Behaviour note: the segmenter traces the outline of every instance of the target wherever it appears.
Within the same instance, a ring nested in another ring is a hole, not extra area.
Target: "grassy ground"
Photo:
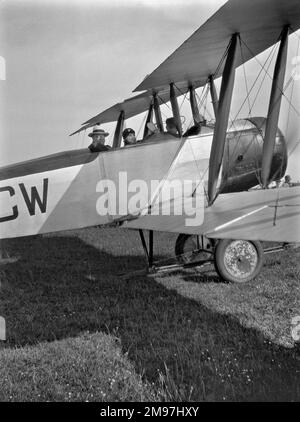
[[[245,285],[232,285],[221,282],[210,268],[201,275],[182,274],[163,276],[133,275],[127,278],[119,275],[144,268],[143,252],[136,232],[107,228],[93,229],[8,241],[4,245],[11,255],[19,255],[19,261],[1,267],[0,314],[7,319],[7,342],[0,342],[0,377],[2,381],[0,400],[92,400],[104,401],[102,392],[106,393],[106,401],[153,400],[269,400],[300,400],[300,364],[298,350],[290,336],[290,318],[300,314],[300,291],[298,257],[296,252],[288,251],[268,256],[262,273],[257,280]],[[162,260],[171,254],[174,244],[174,235],[159,234],[157,238],[156,259]],[[114,390],[109,389],[112,371],[112,367],[120,367]],[[81,365],[82,370],[76,376],[71,367]],[[89,377],[93,380],[91,390],[88,385]],[[113,339],[117,337],[121,341],[118,346]],[[123,354],[118,351],[121,346]]]
[[[90,334],[86,333],[76,337],[48,343],[42,343],[36,346],[26,346],[22,348],[1,350],[0,387],[0,401],[94,401],[137,401],[154,400],[155,396],[152,391],[151,386],[142,381],[141,377],[136,374],[132,365],[122,353],[117,340],[111,336],[101,333]]]

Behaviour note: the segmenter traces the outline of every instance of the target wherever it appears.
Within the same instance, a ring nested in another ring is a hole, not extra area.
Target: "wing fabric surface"
[[[230,0],[210,18],[188,39],[146,78],[142,82],[134,91],[138,91],[151,89],[157,91],[173,82],[178,83],[182,81],[197,82],[198,86],[204,85],[209,75],[214,75],[231,37],[235,33],[239,33],[242,40],[248,48],[243,47],[243,54],[239,51],[237,59],[237,67],[276,43],[284,25],[290,25],[290,34],[300,28],[300,0]],[[223,68],[221,67],[216,77],[221,76]]]
[[[210,238],[222,238],[256,240],[280,242],[300,242],[300,187],[280,189],[280,195],[278,199],[278,190],[274,189],[224,194],[220,195],[212,206],[205,209],[203,225],[187,226],[186,219],[190,217],[189,209],[195,209],[195,200],[188,203],[186,199],[182,198],[185,203],[186,214],[169,216],[159,215],[151,215],[143,216],[136,220],[124,223],[124,227],[179,233],[205,235]]]
[[[144,112],[148,110],[150,105],[153,100],[152,92],[148,91],[133,97],[126,99],[122,102],[114,105],[105,110],[83,123],[82,127],[77,130],[70,135],[71,136],[89,128],[96,124],[102,124],[117,121],[121,111],[123,111],[126,119],[127,119]],[[169,101],[170,99],[170,94],[169,89],[164,89],[159,92],[158,101],[160,105]],[[186,93],[189,89],[188,85],[185,81],[184,83],[178,85],[178,90],[176,90],[176,95],[178,96]]]
[[[120,112],[124,110],[125,120],[146,111],[149,107],[154,92],[158,93],[160,104],[170,100],[169,85],[172,81],[177,85],[176,96],[186,93],[191,83],[197,88],[205,85],[210,75],[221,76],[223,71],[223,66],[219,66],[225,53],[232,34],[239,33],[243,42],[242,50],[238,48],[237,59],[237,67],[276,43],[284,25],[290,24],[290,34],[300,28],[300,0],[230,0],[198,29],[174,52],[148,76],[140,84],[134,91],[146,91],[141,94],[118,103],[98,114],[84,123],[82,127],[75,131],[73,135],[94,125],[117,121]]]
[[[71,136],[89,128],[96,124],[102,124],[117,121],[121,111],[124,111],[126,119],[146,111],[149,107],[152,100],[150,96],[142,94],[137,95],[137,96],[127,99],[120,103],[115,104],[87,121],[83,123],[82,127],[77,130],[70,135]]]

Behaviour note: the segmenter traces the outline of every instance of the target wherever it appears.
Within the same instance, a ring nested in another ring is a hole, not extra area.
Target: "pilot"
[[[122,136],[124,140],[124,145],[125,147],[131,145],[136,144],[137,142],[135,134],[135,131],[131,128],[127,128],[123,131]]]
[[[282,186],[283,187],[292,187],[293,185],[292,181],[291,180],[291,176],[289,175],[285,175],[284,180]]]
[[[91,152],[99,152],[106,151],[111,149],[111,147],[107,145],[105,145],[105,138],[110,134],[102,129],[101,129],[99,125],[95,126],[94,125],[93,131],[88,136],[92,138],[92,142],[88,147]]]
[[[166,131],[163,132],[159,132],[158,128],[151,122],[150,121],[147,125],[148,130],[148,134],[143,141],[149,141],[147,140],[156,141],[169,140],[171,134],[171,137],[180,138],[180,136],[177,129],[176,122],[174,118],[167,118],[166,121]]]
[[[166,128],[167,134],[170,134],[174,136],[175,137],[180,137],[178,131],[175,119],[172,117],[166,119]]]

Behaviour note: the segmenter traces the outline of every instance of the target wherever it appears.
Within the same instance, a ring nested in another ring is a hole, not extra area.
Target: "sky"
[[[90,139],[85,133],[69,138],[70,133],[79,128],[83,122],[116,103],[133,95],[133,89],[219,8],[226,0],[59,0],[0,0],[0,97],[0,166],[62,151],[88,146]],[[232,116],[239,107],[245,95],[244,69],[237,73]],[[297,164],[300,155],[299,146],[291,158],[289,171],[300,181],[300,171]],[[299,35],[293,38],[287,73],[292,71],[292,60],[297,54]],[[257,73],[257,63],[253,59],[246,67],[250,85]],[[257,114],[266,115],[268,95],[263,94],[257,105]],[[294,120],[298,126],[296,138],[300,139],[299,131],[300,125],[299,115],[294,112]],[[300,92],[300,81],[296,81],[293,94]],[[270,89],[270,81],[266,80],[264,84],[265,93]],[[300,98],[296,98],[296,108],[300,111]],[[286,126],[286,114],[284,114],[281,125]],[[113,126],[108,126],[111,135],[110,142],[113,135]],[[6,63],[4,73],[3,57]],[[134,125],[141,124],[135,119]],[[242,110],[246,116],[248,110]],[[295,124],[290,131],[295,131]]]

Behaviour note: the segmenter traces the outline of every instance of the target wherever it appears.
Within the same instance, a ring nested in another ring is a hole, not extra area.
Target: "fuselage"
[[[0,169],[0,238],[16,237],[85,227],[109,223],[133,217],[147,211],[155,200],[163,204],[174,202],[181,196],[182,203],[197,190],[205,203],[210,152],[214,129],[204,127],[200,134],[182,139],[171,137],[158,141],[150,138],[148,142],[141,142],[126,148],[120,148],[100,153],[92,153],[87,149],[64,152],[9,166]],[[259,178],[263,140],[263,121],[240,120],[227,134],[223,164],[218,187],[222,193],[247,190],[259,183]],[[287,162],[286,145],[282,134],[278,130],[271,172],[271,179],[281,178],[285,171]],[[191,192],[184,191],[192,187]]]

